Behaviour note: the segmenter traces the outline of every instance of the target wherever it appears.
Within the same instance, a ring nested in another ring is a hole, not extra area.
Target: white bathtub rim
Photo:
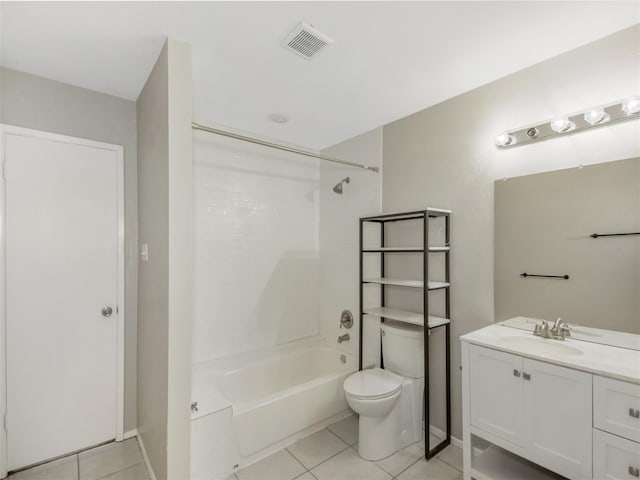
[[[238,414],[249,409],[265,405],[273,401],[299,392],[342,376],[349,375],[357,370],[354,364],[354,360],[350,355],[346,354],[346,362],[333,370],[320,376],[315,376],[308,380],[277,391],[271,394],[252,399],[249,401],[235,401],[227,396],[222,389],[214,387],[234,408],[234,413]],[[249,365],[224,375],[228,375],[240,372],[244,370],[253,368],[253,365]],[[333,347],[320,347],[318,348],[329,350],[333,353],[341,353]],[[286,355],[273,358],[286,358],[292,356],[297,353],[305,353],[303,352],[291,352]],[[212,376],[207,379],[215,384],[219,376]]]
[[[211,403],[213,405],[209,408],[202,408],[206,406],[209,407],[206,403],[201,405],[202,399],[206,394],[193,399],[193,401],[199,402],[197,411],[193,411],[191,415],[191,420],[193,421],[211,414],[217,413],[225,409],[230,409],[230,415],[239,415],[248,411],[271,403],[280,400],[284,397],[297,394],[302,391],[338,378],[346,378],[357,370],[353,365],[346,368],[320,377],[316,377],[312,380],[279,391],[271,395],[247,402],[240,402],[234,403],[229,400],[220,392],[215,387],[211,386],[211,391],[207,394],[211,397],[216,396]]]
[[[343,352],[328,344],[324,337],[307,337],[307,338],[278,346],[222,358],[216,361],[198,365],[198,371],[194,374],[192,382],[192,402],[198,402],[197,411],[191,411],[191,421],[231,408],[231,414],[236,415],[269,403],[338,377],[345,377],[356,371],[353,358],[350,354]],[[292,386],[263,397],[246,402],[232,402],[216,385],[216,380],[223,376],[243,370],[252,368],[260,361],[286,357],[307,351],[315,348],[331,350],[338,355],[344,354],[347,360],[344,365],[339,365],[339,368],[319,377]]]

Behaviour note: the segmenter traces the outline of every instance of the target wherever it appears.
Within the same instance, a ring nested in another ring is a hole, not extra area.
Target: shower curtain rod
[[[239,140],[264,146],[289,152],[305,156],[349,166],[369,170],[375,172],[379,172],[379,168],[351,162],[332,157],[327,156],[304,150],[277,144],[251,137],[242,135],[192,122],[192,129],[202,131],[232,138]]]

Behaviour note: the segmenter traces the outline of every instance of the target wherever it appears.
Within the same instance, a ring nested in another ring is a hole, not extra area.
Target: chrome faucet
[[[552,335],[557,339],[561,340],[565,340],[566,338],[571,336],[571,328],[567,323],[563,321],[561,317],[558,317],[555,322],[551,330]]]
[[[535,325],[533,334],[544,338],[548,338],[560,340],[565,340],[566,338],[571,336],[571,327],[559,317],[554,322],[553,326],[549,326],[548,322],[542,319],[541,323]]]
[[[552,333],[553,331],[557,332],[558,330],[558,329],[562,323],[562,319],[561,317],[557,317],[554,323],[552,329]]]
[[[542,320],[541,323],[536,323],[533,334],[544,338],[552,338],[551,335],[550,331],[549,326],[546,320]]]
[[[350,340],[350,335],[347,333],[344,334],[338,337],[338,343],[343,343],[341,342],[346,341]]]

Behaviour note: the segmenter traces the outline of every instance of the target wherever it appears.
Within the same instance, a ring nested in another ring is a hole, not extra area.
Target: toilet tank
[[[383,360],[384,358],[384,368],[400,375],[412,378],[420,378],[424,376],[424,352],[423,327],[398,321],[389,320],[385,320],[381,325]]]

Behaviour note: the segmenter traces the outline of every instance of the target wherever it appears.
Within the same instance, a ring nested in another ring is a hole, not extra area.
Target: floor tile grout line
[[[308,468],[290,451],[288,447],[284,447],[284,449],[306,470],[308,470]],[[295,477],[294,478],[294,479],[298,477],[299,475]]]
[[[348,442],[343,439],[338,435],[335,432],[331,431],[328,427],[325,429],[337,438],[348,446],[351,446]],[[354,444],[357,443],[356,441]]]
[[[290,451],[288,447],[292,445],[284,447],[300,464],[302,464],[305,469],[315,477],[312,473],[311,469],[315,468],[348,449],[352,447],[336,434],[328,429],[328,427],[326,427],[322,430],[326,430],[337,438],[347,446],[319,463],[309,468],[308,468]],[[322,431],[320,429],[317,433]],[[304,437],[307,438],[309,437]]]
[[[398,477],[407,470],[420,461],[423,457],[418,457],[418,458],[405,468],[396,474],[394,478],[396,478]]]
[[[110,473],[100,477],[96,480],[103,480],[108,477],[115,474],[120,473],[128,469],[132,468],[141,464],[144,464],[144,461],[142,461],[116,471],[114,471]],[[145,472],[146,470],[146,464],[145,466]],[[148,477],[148,473],[147,471],[147,475]]]
[[[331,459],[340,454],[351,448],[351,447],[347,445],[347,446],[329,457],[307,470],[313,475],[313,474],[310,469],[314,469],[330,460]]]
[[[81,476],[80,467],[81,460],[79,455],[91,452],[106,446],[110,447],[119,444],[126,443],[129,439],[119,442],[112,442],[92,448],[81,451],[53,460],[41,464],[24,471],[32,470],[30,469],[50,465],[60,460],[70,460],[75,458],[76,462],[76,468],[75,470],[76,480],[80,480]],[[96,480],[101,480],[110,476],[142,464],[144,468],[147,478],[149,474],[141,454],[141,450],[138,442],[135,440],[138,450],[138,456],[140,460],[133,464],[100,477]]]
[[[462,469],[457,467],[457,466],[450,463],[440,456],[444,452],[440,452],[435,458],[439,459],[440,460],[444,463],[461,472],[462,472]],[[455,448],[459,448],[460,447],[452,446]]]
[[[389,475],[389,477],[393,478],[393,475],[386,471],[374,461],[370,462],[373,463],[379,470],[388,475]]]
[[[460,472],[463,470],[449,462],[438,456],[436,456],[436,458],[449,466]]]
[[[350,415],[352,416],[347,417],[339,422],[337,422],[326,427],[326,429],[346,443],[350,446],[354,445],[354,444],[358,443],[357,439],[355,442],[351,443],[348,442],[330,429],[331,425],[336,425],[334,424],[340,423],[345,420],[349,418],[354,415]]]

